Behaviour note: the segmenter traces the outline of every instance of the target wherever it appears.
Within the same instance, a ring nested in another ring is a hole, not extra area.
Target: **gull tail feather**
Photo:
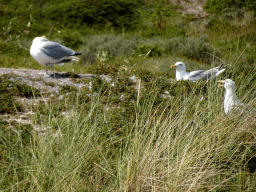
[[[76,53],[73,55],[83,55],[83,53],[74,52]]]
[[[216,73],[216,77],[217,76],[224,72],[225,70],[226,69],[222,69]]]
[[[224,63],[222,63],[222,64],[215,68],[217,68],[218,69],[225,68],[229,65],[224,65]]]
[[[82,60],[80,58],[73,56],[69,57],[71,58],[71,62],[76,61]]]
[[[59,62],[61,63],[73,62],[81,60],[80,58],[74,56],[71,56],[67,57],[64,59]]]

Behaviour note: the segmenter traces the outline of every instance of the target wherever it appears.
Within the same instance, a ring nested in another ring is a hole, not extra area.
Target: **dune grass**
[[[246,117],[227,116],[223,113],[222,102],[224,90],[218,88],[215,81],[196,83],[176,82],[169,88],[170,93],[169,97],[161,97],[157,81],[152,81],[148,85],[144,84],[129,97],[128,92],[122,101],[112,99],[117,96],[113,87],[104,88],[104,83],[98,87],[98,95],[92,95],[86,100],[88,91],[82,92],[73,100],[74,95],[65,96],[65,101],[50,102],[48,105],[38,106],[35,124],[46,129],[43,134],[39,134],[28,127],[18,126],[16,132],[7,129],[2,131],[1,138],[1,171],[2,177],[0,186],[3,191],[130,191],[199,191],[203,190],[216,191],[252,191],[255,187],[255,120],[250,120]],[[70,112],[66,116],[56,113],[58,106],[63,110]],[[183,94],[170,92],[173,89],[181,90]]]
[[[235,81],[237,97],[255,108],[256,88],[255,58],[256,48],[254,40],[255,26],[253,12],[242,8],[218,10],[217,15],[213,14],[206,18],[197,19],[193,16],[182,16],[176,10],[178,6],[170,5],[168,1],[127,2],[117,1],[129,5],[131,10],[136,7],[135,15],[130,18],[135,19],[131,22],[123,17],[119,21],[109,13],[109,23],[99,16],[99,25],[80,25],[84,22],[78,19],[90,16],[90,8],[83,9],[83,12],[70,13],[72,22],[68,22],[69,17],[60,17],[56,20],[50,19],[66,13],[65,2],[72,3],[67,1],[57,1],[52,5],[47,1],[34,2],[27,0],[16,5],[14,0],[5,4],[4,20],[0,22],[4,27],[0,37],[0,67],[46,69],[33,60],[29,53],[30,46],[34,36],[46,35],[50,40],[56,41],[84,54],[81,61],[77,63],[69,63],[62,67],[56,66],[54,70],[79,73],[107,74],[113,78],[115,86],[98,78],[91,79],[92,88],[77,89],[72,87],[64,86],[46,102],[42,101],[27,107],[34,112],[32,118],[33,124],[6,123],[8,116],[22,111],[22,106],[14,101],[13,96],[41,96],[39,92],[29,87],[10,81],[8,77],[1,76],[1,98],[4,103],[0,104],[1,113],[8,113],[0,119],[0,191],[256,191],[256,157],[255,118],[234,115],[228,116],[223,113],[223,103],[224,88],[218,88],[217,80],[229,78]],[[215,80],[209,81],[191,82],[175,81],[174,71],[169,68],[173,61],[184,61],[189,71],[214,67],[222,63],[228,64],[227,70]],[[91,15],[100,14],[97,10],[104,4],[91,10]],[[134,75],[139,79],[135,84],[129,78]],[[209,12],[215,12],[214,4],[207,8]],[[73,10],[81,10],[81,5],[76,4]],[[220,0],[212,2],[218,7]],[[65,8],[56,12],[57,7]],[[78,18],[76,13],[82,14]]]

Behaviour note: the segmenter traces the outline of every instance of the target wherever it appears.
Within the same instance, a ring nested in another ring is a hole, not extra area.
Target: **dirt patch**
[[[46,76],[44,70],[22,69],[4,68],[0,68],[0,76],[6,74],[10,75],[9,80],[17,82],[31,86],[40,91],[41,94],[48,93],[58,93],[59,87],[62,86],[67,86],[65,85],[76,87],[74,88],[80,89],[84,87],[90,87],[90,83],[84,83],[83,80],[90,79],[96,77],[97,77],[97,75],[91,74],[75,74],[60,72],[56,72]],[[99,77],[103,80],[110,82],[112,81],[111,77],[104,75],[100,75]]]
[[[203,7],[207,1],[208,0],[169,0],[172,4],[179,5],[180,9],[179,7],[178,11],[184,14],[194,14],[196,18],[200,18],[208,16],[210,14],[207,14],[203,8]]]
[[[15,132],[19,132],[14,128],[18,125],[25,125],[29,124],[32,125],[33,129],[41,135],[53,135],[57,137],[59,136],[58,132],[49,134],[49,127],[44,127],[40,125],[33,121],[33,117],[36,115],[36,111],[32,111],[32,106],[35,107],[41,103],[48,104],[52,98],[56,98],[62,100],[68,93],[63,93],[59,92],[60,86],[65,86],[76,87],[78,95],[80,90],[87,89],[91,90],[92,88],[93,82],[92,78],[98,77],[110,84],[111,86],[115,86],[115,80],[111,77],[106,75],[84,74],[79,74],[60,72],[56,72],[53,74],[46,76],[44,70],[22,69],[4,68],[0,68],[0,76],[3,75],[11,81],[16,82],[23,85],[28,85],[34,88],[40,92],[37,97],[26,97],[14,96],[15,101],[21,105],[22,105],[23,112],[18,112],[18,111],[14,114],[1,114],[0,117],[6,124],[6,128],[11,130]],[[137,77],[133,76],[129,79],[134,85],[134,89],[143,88],[139,81]],[[62,116],[69,117],[75,115],[73,111],[62,111],[60,115]],[[89,97],[99,93],[93,93],[88,95]],[[12,84],[8,85],[12,87]]]
[[[58,72],[53,73],[47,76],[43,70],[23,69],[4,68],[0,68],[0,76],[4,75],[11,81],[16,82],[22,85],[28,85],[34,88],[40,92],[40,96],[27,98],[25,97],[18,97],[14,96],[15,101],[22,105],[23,112],[16,112],[16,114],[1,114],[0,117],[6,124],[6,128],[7,127],[15,132],[16,131],[14,127],[18,125],[22,125],[31,124],[36,131],[41,134],[45,133],[46,128],[39,126],[41,125],[34,124],[33,119],[35,112],[31,111],[31,106],[36,106],[41,102],[48,103],[52,97],[57,97],[61,100],[64,96],[59,93],[60,86],[68,86],[75,87],[78,91],[84,88],[91,89],[91,79],[97,76],[93,74],[81,74]],[[112,80],[111,77],[104,75],[100,75],[99,77],[107,82],[111,83]],[[68,116],[70,112],[63,112],[62,116]],[[8,85],[12,87],[12,84]]]

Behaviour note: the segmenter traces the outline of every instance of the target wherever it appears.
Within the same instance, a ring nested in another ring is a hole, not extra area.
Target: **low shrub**
[[[223,13],[222,18],[229,20],[231,20],[240,19],[244,17],[245,11],[244,9],[228,8],[227,8],[222,11]]]
[[[69,31],[64,31],[64,32],[62,31],[60,35],[60,36],[62,40],[64,45],[75,50],[76,49],[78,49],[82,44],[83,46],[83,40],[81,38],[81,34],[78,32],[69,33],[71,32]]]
[[[221,13],[222,11],[223,10],[227,8],[243,8],[243,7],[250,10],[255,12],[256,8],[256,2],[253,0],[244,0],[240,1],[234,0],[210,0],[212,1],[207,1],[204,7],[207,12],[212,13]]]
[[[217,32],[222,34],[226,34],[230,32],[235,32],[233,31],[237,30],[237,27],[233,25],[231,25],[228,21],[224,20],[217,19],[213,19],[208,23],[207,28],[210,29],[212,31]]]
[[[151,44],[147,45],[143,44],[144,45],[138,45],[135,50],[134,49],[133,55],[138,56],[142,56],[147,57],[147,56],[151,57],[156,56],[162,56],[164,52],[164,51],[160,46],[156,44],[152,45]]]
[[[52,4],[46,4],[43,8],[44,12],[42,12],[43,16],[59,22],[70,27],[78,26],[83,24],[92,25],[96,24],[101,25],[109,25],[109,26],[121,29],[124,28],[132,28],[136,21],[136,17],[138,17],[137,8],[141,5],[141,1],[136,1],[128,0],[130,1],[116,0],[112,1],[102,0],[101,1],[97,0],[98,1],[75,1],[77,2],[69,1],[59,1]]]
[[[181,37],[173,38],[169,40],[168,51],[172,54],[176,54],[190,58],[200,61],[203,61],[207,63],[211,63],[213,55],[219,57],[221,54],[219,50],[211,45],[207,40],[207,36],[201,36],[196,38],[192,37],[183,38]]]
[[[111,59],[118,56],[131,54],[134,49],[135,49],[137,42],[136,43],[136,38],[132,39],[125,38],[124,36],[120,35],[114,35],[107,34],[103,35],[94,35],[89,37],[86,41],[86,46],[81,50],[84,54],[82,57],[86,64],[87,63],[94,63],[97,59],[97,53],[99,52],[103,52],[107,53],[107,57]]]
[[[117,36],[113,35],[96,35],[89,37],[86,41],[86,46],[81,49],[84,54],[82,57],[85,63],[89,64],[97,62],[97,57],[103,57],[108,59],[112,59],[116,57],[124,56],[128,57],[130,56],[157,57],[170,54],[176,54],[180,56],[183,56],[208,63],[211,63],[213,57],[212,55],[219,57],[221,56],[220,51],[208,42],[207,36],[191,37],[160,38],[143,39],[141,38],[127,38],[121,35]],[[105,56],[99,54],[103,54],[104,52]]]

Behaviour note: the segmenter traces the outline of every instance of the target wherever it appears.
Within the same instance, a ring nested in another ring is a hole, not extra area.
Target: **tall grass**
[[[111,92],[100,92],[88,101],[84,101],[83,97],[78,96],[72,105],[66,105],[69,116],[56,115],[53,111],[55,106],[47,105],[47,113],[35,115],[42,121],[34,121],[38,125],[45,129],[44,134],[32,132],[28,139],[24,140],[20,131],[14,132],[7,129],[1,136],[1,145],[4,150],[1,157],[1,190],[6,191],[15,191],[19,190],[30,191],[176,191],[198,191],[203,190],[216,191],[220,190],[231,191],[252,191],[255,187],[255,150],[255,121],[248,121],[248,118],[231,116],[227,117],[223,112],[222,106],[223,90],[218,89],[214,80],[197,84],[191,83],[189,90],[184,89],[184,94],[159,100],[159,91],[153,82],[147,89],[140,85],[134,99],[124,101],[126,108],[120,103],[113,102]],[[124,124],[115,127],[110,120],[117,116],[117,112],[124,114],[125,110],[131,110],[129,118],[123,118]],[[176,82],[182,88],[186,88],[181,82]],[[65,105],[64,102],[58,105]]]
[[[65,8],[60,12],[55,12],[56,7],[47,7],[51,2],[31,4],[28,9],[29,1],[19,9],[13,0],[11,6],[7,6],[2,23],[3,27],[0,45],[2,55],[0,61],[2,67],[16,67],[41,68],[28,54],[32,39],[45,33],[49,35],[49,40],[55,40],[75,50],[83,52],[83,62],[90,65],[69,64],[59,70],[71,71],[71,67],[82,73],[109,74],[115,79],[113,86],[97,78],[92,81],[92,90],[79,90],[69,87],[63,87],[60,93],[65,98],[61,100],[57,94],[47,102],[40,102],[28,108],[37,113],[33,117],[33,126],[16,124],[10,128],[1,116],[0,121],[0,191],[7,191],[254,191],[256,187],[255,163],[256,159],[255,118],[225,115],[222,107],[224,89],[218,89],[216,80],[193,83],[172,81],[168,78],[175,76],[169,69],[170,58],[176,61],[181,60],[188,65],[188,70],[208,69],[207,63],[216,66],[221,61],[229,64],[227,70],[222,74],[222,78],[230,78],[236,82],[236,89],[239,99],[255,107],[255,54],[253,13],[245,11],[243,18],[238,18],[237,13],[228,21],[228,15],[220,10],[221,20],[213,15],[205,25],[207,36],[203,35],[200,30],[190,37],[188,17],[183,17],[175,11],[175,7],[163,6],[162,1],[148,1],[150,4],[137,10],[140,14],[136,21],[122,18],[118,22],[114,16],[107,22],[100,20],[101,26],[80,26],[79,12],[68,13],[73,17],[60,17],[69,25],[64,27],[62,22],[50,19],[63,14],[69,9],[64,2],[57,6]],[[9,94],[16,94],[7,81],[3,80],[3,90]],[[133,74],[142,79],[136,85],[128,80]],[[20,111],[17,103],[10,112]],[[48,17],[42,20],[39,16],[44,14]],[[77,11],[83,8],[79,5],[75,5]],[[92,8],[96,14],[103,14]],[[84,15],[90,10],[84,9]],[[117,29],[113,25],[121,25]],[[77,23],[68,22],[71,19]],[[40,9],[45,8],[45,13]],[[131,31],[128,26],[132,26]]]

